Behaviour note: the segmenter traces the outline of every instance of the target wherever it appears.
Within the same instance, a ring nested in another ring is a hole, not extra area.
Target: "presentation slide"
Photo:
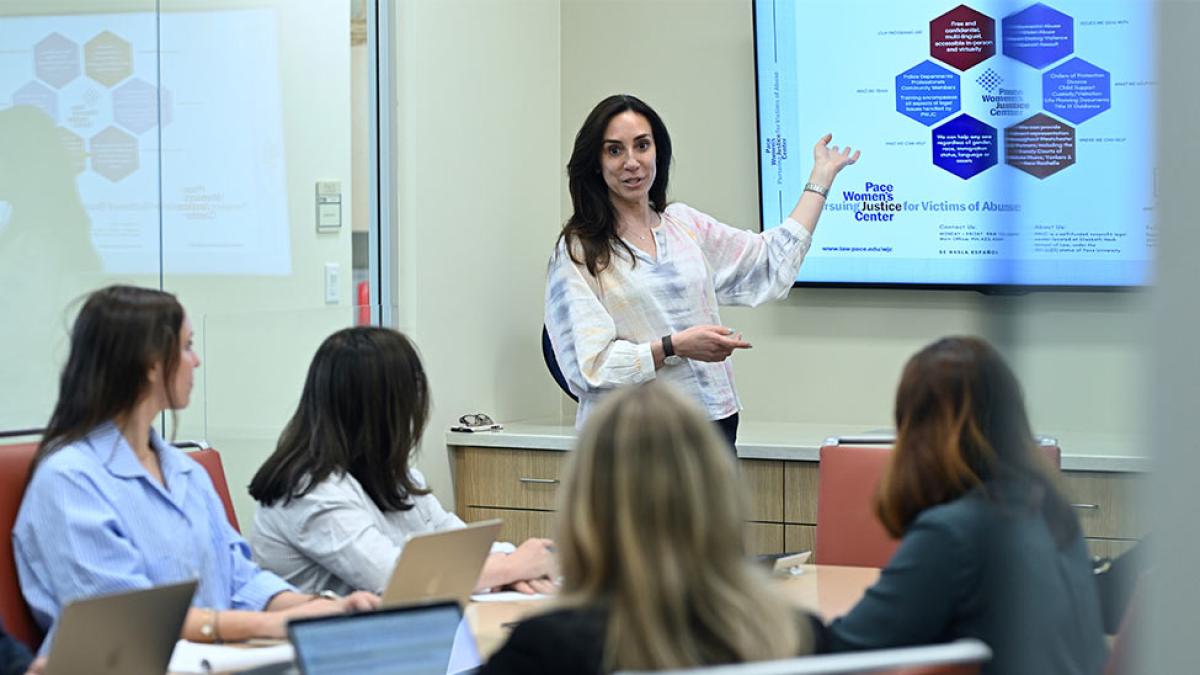
[[[13,213],[10,225],[87,232],[104,272],[112,274],[157,274],[162,266],[170,274],[289,275],[290,263],[276,15],[268,9],[175,13],[119,13],[0,17],[0,112],[11,106],[33,106],[57,125],[58,139],[71,161],[59,171],[63,184],[38,186],[38,195],[22,195],[24,214]],[[49,222],[28,212],[53,213],[52,202],[66,199],[74,183],[89,220],[87,224]],[[17,161],[45,162],[36,150]]]
[[[1155,197],[1155,10],[1150,0],[1056,0],[1047,3],[982,0],[965,4],[927,0],[755,0],[762,222],[769,229],[787,218],[810,174],[814,141],[831,131],[835,144],[862,148],[862,160],[842,172],[831,190],[813,245],[797,279],[802,283],[1077,287],[1112,287],[1148,285],[1156,240]]]

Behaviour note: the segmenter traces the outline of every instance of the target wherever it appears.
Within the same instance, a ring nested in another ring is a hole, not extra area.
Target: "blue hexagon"
[[[140,134],[156,126],[158,115],[157,88],[139,78],[133,78],[112,91],[113,121],[136,134]]]
[[[34,68],[36,76],[58,90],[80,75],[81,67],[79,45],[58,33],[53,33],[34,45]]]
[[[966,114],[961,114],[932,131],[933,164],[963,179],[968,179],[997,164],[998,160],[998,131],[989,125]]]
[[[1074,34],[1072,17],[1041,3],[1036,4],[1002,19],[1002,50],[1003,54],[1038,69],[1042,68],[1073,53]]]
[[[1074,123],[1079,124],[1110,108],[1111,104],[1111,77],[1109,72],[1081,59],[1076,57],[1044,73],[1042,77],[1043,103],[1045,110]]]
[[[960,110],[961,100],[959,75],[930,61],[927,60],[895,76],[896,107],[897,111],[927,126],[933,125]]]
[[[57,122],[58,118],[57,95],[54,91],[37,81],[30,81],[13,93],[12,105],[27,105],[35,107],[43,111],[53,120]]]

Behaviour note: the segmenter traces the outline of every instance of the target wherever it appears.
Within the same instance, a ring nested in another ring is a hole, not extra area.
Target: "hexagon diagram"
[[[1044,73],[1042,77],[1043,83],[1043,105],[1045,110],[1076,124],[1080,124],[1111,107],[1111,77],[1109,72],[1076,57]]]
[[[995,55],[995,23],[992,18],[964,5],[959,6],[937,17],[930,22],[930,56],[959,70],[964,71]]]
[[[91,168],[98,174],[113,182],[120,181],[139,168],[137,140],[122,130],[110,126],[93,136],[90,141]]]
[[[156,87],[139,78],[134,78],[113,90],[113,116],[116,123],[138,135],[156,126],[158,119],[158,93]]]
[[[960,83],[960,76],[930,61],[926,60],[895,77],[896,107],[897,111],[920,123],[930,126],[959,111],[961,106]]]
[[[933,164],[963,179],[968,179],[997,164],[998,158],[997,129],[966,114],[961,114],[932,131]]]
[[[1076,159],[1076,140],[1074,128],[1043,113],[1038,113],[1005,129],[1004,140],[1006,163],[1039,179],[1043,179],[1075,163]]]
[[[86,168],[86,154],[84,146],[84,140],[72,131],[66,128],[59,126],[57,130],[63,146],[70,161],[72,169],[75,174],[82,173]]]
[[[58,90],[80,75],[80,56],[78,44],[57,33],[52,33],[34,46],[34,70],[37,77]]]
[[[1002,19],[1002,50],[1003,54],[1035,68],[1040,69],[1071,54],[1073,50],[1073,17],[1040,3],[1036,4]]]
[[[51,119],[57,121],[58,117],[58,98],[56,93],[38,81],[31,81],[13,92],[12,105],[27,105],[35,107],[41,110]]]
[[[106,86],[111,87],[129,76],[132,72],[132,49],[130,43],[109,31],[104,31],[87,42],[84,47],[85,69],[87,76]]]

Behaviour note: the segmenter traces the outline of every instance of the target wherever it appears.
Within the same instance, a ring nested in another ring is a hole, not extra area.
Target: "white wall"
[[[1144,448],[1128,442],[1143,420],[1141,327],[1147,315],[1142,294],[1044,293],[1021,297],[986,297],[972,292],[834,289],[796,289],[786,301],[754,309],[722,309],[723,322],[743,332],[755,347],[734,357],[746,420],[860,424],[867,428],[889,424],[895,385],[904,361],[923,344],[950,333],[986,333],[1007,353],[1025,385],[1036,430],[1060,436],[1066,453],[1143,454]],[[675,160],[669,195],[737,226],[754,229],[758,225],[756,128],[751,0],[562,0],[562,166],[569,156],[573,135],[591,107],[606,95],[625,91],[643,98],[663,116],[673,137]],[[871,148],[865,148],[860,166],[847,169],[847,177],[871,162]],[[853,135],[834,129],[841,142],[853,144]],[[821,106],[820,92],[812,92],[809,105]],[[564,196],[562,218],[570,213],[570,200]]]
[[[447,507],[453,501],[443,433],[460,414],[484,411],[502,420],[546,415],[558,401],[540,358],[540,336],[545,265],[559,226],[559,3],[555,0],[412,0],[397,3],[398,95],[399,233],[397,252],[400,327],[411,334],[422,353],[433,391],[434,409],[418,463]]]

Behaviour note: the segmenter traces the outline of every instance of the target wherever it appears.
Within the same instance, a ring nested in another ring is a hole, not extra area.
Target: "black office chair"
[[[571,392],[555,356],[548,332],[544,324],[542,332],[542,348],[543,356],[546,366],[552,377],[562,391],[574,401],[578,402],[578,397]]]

